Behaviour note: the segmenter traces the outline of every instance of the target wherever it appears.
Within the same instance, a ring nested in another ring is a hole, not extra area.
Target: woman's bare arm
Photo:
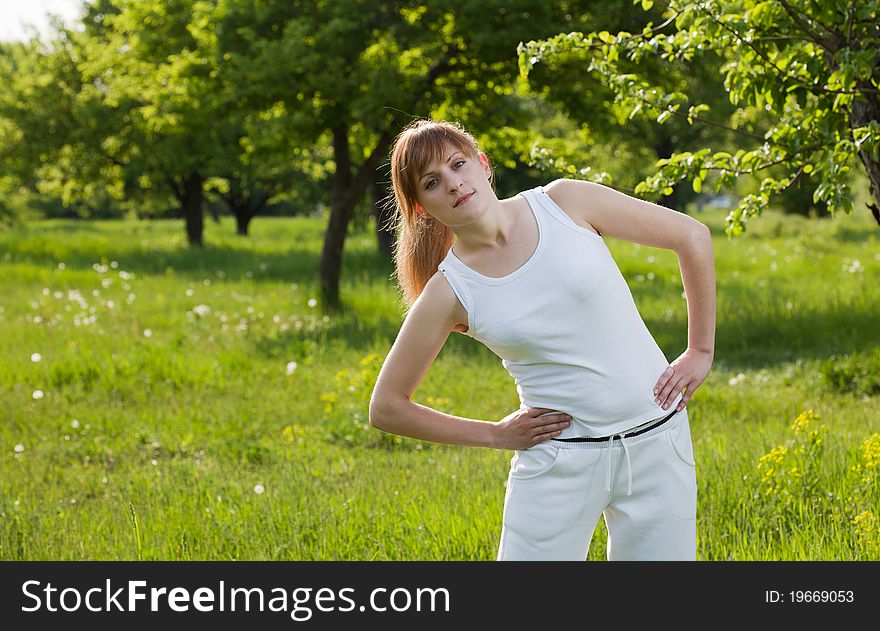
[[[561,413],[539,418],[534,416],[551,411],[544,408],[521,409],[507,416],[499,423],[453,416],[413,402],[411,398],[451,333],[457,324],[456,312],[459,305],[457,298],[443,275],[439,272],[430,279],[420,297],[412,306],[390,351],[383,364],[372,394],[369,413],[371,425],[383,431],[428,441],[450,444],[496,448],[521,449],[558,435],[568,424],[569,417]]]
[[[629,196],[597,183],[564,179],[549,184],[547,193],[577,222],[591,225],[603,235],[649,246],[673,250],[678,258],[688,309],[688,348],[659,377],[653,389],[657,404],[666,409],[683,389],[684,394],[676,409],[682,409],[705,379],[711,367],[714,356],[716,320],[716,292],[712,235],[707,226],[686,214]]]

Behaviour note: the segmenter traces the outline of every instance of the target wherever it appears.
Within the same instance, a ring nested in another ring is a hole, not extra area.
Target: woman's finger
[[[674,370],[671,365],[661,374],[654,388],[654,392],[655,396],[659,396],[663,389],[674,374]]]
[[[684,388],[687,383],[687,380],[683,375],[670,381],[664,389],[659,398],[661,407],[667,409],[678,392],[679,392]]]
[[[689,385],[686,392],[684,394],[675,411],[680,411],[686,406],[692,395],[693,391]]]

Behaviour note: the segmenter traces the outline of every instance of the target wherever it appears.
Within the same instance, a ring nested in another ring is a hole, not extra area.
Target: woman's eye
[[[464,160],[460,160],[455,162],[456,165],[463,164],[466,162]]]

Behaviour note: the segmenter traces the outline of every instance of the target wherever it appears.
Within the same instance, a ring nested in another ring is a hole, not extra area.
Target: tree
[[[765,174],[756,193],[746,196],[727,218],[727,234],[735,235],[744,231],[748,220],[760,213],[772,196],[780,194],[805,174],[817,182],[813,201],[825,203],[830,211],[852,212],[852,200],[847,183],[852,161],[857,157],[867,173],[874,202],[868,207],[880,224],[880,49],[877,45],[880,4],[877,0],[843,3],[832,0],[705,0],[698,3],[670,0],[665,5],[664,22],[656,27],[650,22],[638,33],[569,33],[521,44],[518,50],[521,73],[526,77],[535,64],[563,53],[577,52],[584,57],[587,69],[614,92],[617,103],[633,112],[662,124],[677,115],[692,124],[717,126],[741,133],[744,122],[768,121],[757,133],[738,134],[752,146],[734,153],[707,149],[679,152],[656,163],[657,171],[637,185],[636,192],[668,192],[675,183],[689,180],[697,193],[709,176],[714,178],[716,189],[733,184],[739,176]],[[704,55],[716,55],[723,61],[724,85],[731,103],[739,108],[725,120],[714,120],[703,115],[711,106],[693,102],[684,92],[665,89],[645,73],[620,71],[623,59],[638,63],[648,58],[691,63]],[[774,166],[787,172],[779,177],[766,175]],[[647,9],[653,5],[652,0],[635,0]],[[670,35],[661,31],[676,28]]]
[[[319,279],[324,307],[332,309],[340,308],[339,289],[342,255],[347,230],[356,206],[366,194],[375,197],[373,182],[396,134],[411,117],[428,115],[443,103],[458,102],[464,110],[489,112],[505,95],[518,70],[512,62],[517,44],[529,33],[553,34],[561,23],[574,20],[590,5],[586,2],[536,3],[524,0],[434,0],[426,2],[345,0],[308,2],[267,0],[256,11],[249,0],[229,0],[221,29],[224,44],[221,48],[249,51],[229,60],[247,80],[253,102],[265,106],[280,101],[301,123],[290,125],[304,142],[316,142],[321,133],[329,134],[335,168],[330,193],[330,215],[319,267]],[[492,124],[500,127],[506,122],[496,118]]]

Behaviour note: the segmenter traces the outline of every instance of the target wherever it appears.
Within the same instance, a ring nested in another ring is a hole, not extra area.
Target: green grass
[[[365,560],[494,559],[510,452],[438,445],[390,436],[368,427],[367,404],[375,376],[400,326],[402,307],[369,232],[354,232],[347,241],[342,295],[348,310],[330,317],[321,312],[315,278],[323,228],[321,219],[256,218],[249,238],[236,237],[231,220],[206,225],[206,250],[186,248],[180,222],[38,221],[0,232],[0,525],[0,559],[230,559]],[[862,207],[853,215],[822,222],[767,213],[735,241],[723,235],[723,212],[710,210],[698,216],[715,234],[718,317],[714,368],[689,405],[699,481],[698,554],[699,559],[880,559],[880,497],[878,493],[880,358],[879,230]],[[512,381],[496,357],[472,339],[453,334],[415,396],[419,402],[470,418],[498,420],[520,405]],[[670,361],[686,347],[687,316],[677,260],[673,252],[608,240],[646,323]],[[606,533],[600,520],[588,558],[603,559]]]

